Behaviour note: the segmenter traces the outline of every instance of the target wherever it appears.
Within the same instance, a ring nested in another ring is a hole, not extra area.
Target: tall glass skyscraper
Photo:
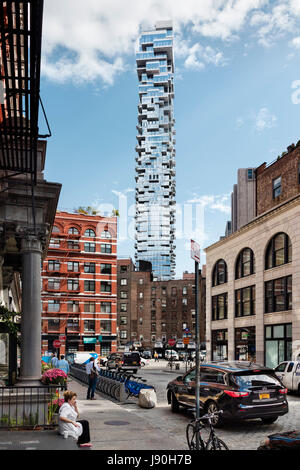
[[[173,78],[174,74],[173,31],[171,22],[159,22],[154,30],[142,32],[139,39],[139,49],[136,56],[139,85],[139,94],[137,135],[136,158],[136,233],[135,256],[137,267],[142,260],[151,262],[154,276],[158,280],[167,280],[173,278],[175,266],[174,239],[175,221],[175,138],[173,110],[174,90]]]

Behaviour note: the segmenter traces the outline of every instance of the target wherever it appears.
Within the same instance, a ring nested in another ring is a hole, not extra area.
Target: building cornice
[[[254,227],[260,224],[277,216],[277,215],[285,212],[294,206],[300,204],[300,194],[282,203],[281,205],[277,206],[269,211],[262,214],[254,219],[246,225],[245,225],[227,237],[224,238],[205,248],[204,251],[206,253],[217,247],[221,246],[229,241],[233,240],[243,234],[250,230]]]

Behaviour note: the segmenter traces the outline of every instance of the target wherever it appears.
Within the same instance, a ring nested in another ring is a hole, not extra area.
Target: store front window
[[[226,330],[214,330],[212,333],[212,360],[216,361],[223,360],[227,360],[228,358],[228,331]]]
[[[249,361],[256,362],[256,356],[255,333],[255,327],[246,327],[244,328],[239,328],[235,329],[235,360],[242,361]]]
[[[271,325],[265,326],[265,366],[275,368],[280,362],[287,361],[291,360],[292,356],[292,324],[283,324],[281,325]]]

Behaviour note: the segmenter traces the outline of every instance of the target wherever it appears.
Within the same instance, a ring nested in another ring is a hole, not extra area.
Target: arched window
[[[95,237],[95,233],[94,230],[90,229],[87,229],[85,232],[85,237]]]
[[[255,272],[255,264],[254,255],[253,251],[249,248],[244,248],[240,253],[238,256],[236,264],[235,277],[237,279],[251,275]]]
[[[213,283],[213,287],[227,282],[227,267],[226,263],[223,259],[219,259],[216,263],[213,270],[213,280],[212,278]]]
[[[275,267],[288,263],[292,261],[292,247],[291,242],[289,236],[285,233],[282,232],[277,234],[270,240],[266,250],[265,263],[265,269],[269,269]]]
[[[56,226],[53,226],[52,233],[59,233],[60,232],[60,228]]]
[[[75,235],[79,234],[79,230],[75,227],[70,227],[68,231],[68,234],[72,234]]]
[[[101,234],[101,238],[105,238],[108,239],[112,238],[110,232],[107,230],[103,231]]]

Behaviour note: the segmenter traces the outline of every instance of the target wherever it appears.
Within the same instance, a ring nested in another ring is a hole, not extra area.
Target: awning
[[[97,341],[98,340],[94,337],[84,337],[83,339],[83,343],[86,344],[95,344]]]

